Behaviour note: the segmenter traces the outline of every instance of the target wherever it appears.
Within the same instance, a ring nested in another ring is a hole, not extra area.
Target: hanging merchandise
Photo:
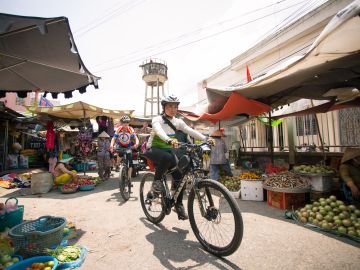
[[[55,138],[54,123],[51,121],[50,120],[47,124],[46,142],[46,149],[49,151],[53,150],[55,146]]]
[[[85,157],[90,155],[91,151],[92,129],[87,129],[79,132],[77,136],[77,145],[79,148],[82,155],[85,156]]]

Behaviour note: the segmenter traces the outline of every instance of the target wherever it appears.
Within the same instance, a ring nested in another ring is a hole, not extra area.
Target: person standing
[[[210,164],[210,178],[217,181],[220,179],[220,168],[229,176],[233,176],[227,159],[225,154],[227,153],[227,147],[224,140],[221,138],[225,136],[220,130],[216,130],[211,133],[210,137],[211,137],[215,139],[215,145],[211,147]]]
[[[110,169],[111,165],[110,154],[110,137],[104,130],[98,137],[97,159],[98,161],[98,174],[102,181],[103,180],[107,180],[110,176]]]
[[[340,177],[343,181],[341,188],[346,200],[350,203],[360,205],[360,148],[346,148],[341,163],[339,170]]]

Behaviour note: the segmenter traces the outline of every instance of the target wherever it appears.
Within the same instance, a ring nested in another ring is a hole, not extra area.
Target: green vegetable
[[[78,247],[74,246],[70,246],[62,247],[64,246],[60,246],[53,250],[49,250],[49,254],[57,258],[57,260],[61,263],[70,262],[74,261],[79,258],[81,253],[81,249]]]

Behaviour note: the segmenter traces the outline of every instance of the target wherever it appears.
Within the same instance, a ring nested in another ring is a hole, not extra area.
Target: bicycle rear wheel
[[[151,189],[154,178],[154,174],[152,173],[146,173],[142,178],[140,185],[140,199],[142,208],[146,216],[149,221],[155,224],[160,223],[165,217],[166,213],[165,208],[166,210],[164,198],[162,195],[157,195],[152,198],[148,198],[147,196]]]
[[[123,165],[120,167],[119,178],[119,184],[120,194],[122,198],[126,201],[129,200],[130,196],[130,187],[131,183],[128,176],[128,167]]]
[[[188,201],[188,211],[190,223],[193,231],[197,239],[204,247],[207,251],[217,256],[229,256],[237,250],[241,243],[243,235],[243,222],[240,210],[236,201],[227,189],[221,184],[212,180],[207,179],[199,181],[197,187],[194,187],[190,193]],[[205,212],[203,216],[200,207],[202,205]],[[196,194],[195,189],[197,188],[198,195]]]

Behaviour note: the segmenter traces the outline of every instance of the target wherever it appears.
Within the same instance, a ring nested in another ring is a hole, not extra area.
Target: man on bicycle
[[[119,126],[114,135],[111,141],[110,148],[112,152],[115,150],[119,153],[119,163],[123,156],[125,151],[129,149],[137,149],[139,144],[139,140],[133,128],[129,126],[130,121],[130,117],[126,115],[123,115],[120,120],[121,126]],[[132,152],[126,154],[126,158],[129,162],[128,175],[130,179],[132,174],[133,168],[133,163]]]
[[[147,196],[150,199],[164,191],[163,190],[162,178],[165,172],[176,167],[177,165],[177,157],[172,153],[172,148],[177,148],[178,144],[178,140],[176,138],[176,131],[168,124],[165,122],[170,121],[175,128],[184,132],[197,139],[205,141],[207,138],[199,132],[191,128],[182,120],[175,117],[177,114],[180,101],[175,95],[170,95],[163,98],[161,101],[163,111],[161,115],[157,116],[152,119],[152,131],[147,145],[147,149],[145,156],[154,162],[155,169],[155,177],[152,185],[152,189]],[[183,189],[179,195],[175,204],[175,209],[178,215],[178,218],[182,220],[188,219],[185,209],[182,202],[183,193]],[[181,172],[177,169],[172,172],[173,182],[173,188],[176,189],[180,183],[182,178]]]

